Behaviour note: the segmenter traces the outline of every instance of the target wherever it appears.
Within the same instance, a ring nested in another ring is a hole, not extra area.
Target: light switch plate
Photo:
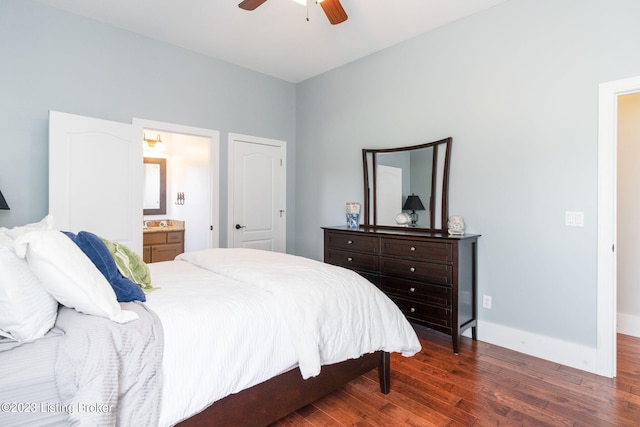
[[[572,226],[583,227],[584,225],[584,212],[580,211],[566,211],[565,214],[565,225],[568,226]]]

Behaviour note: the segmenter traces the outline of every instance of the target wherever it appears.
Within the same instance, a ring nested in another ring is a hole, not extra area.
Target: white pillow
[[[44,288],[40,282],[31,271],[26,261],[17,257],[11,248],[1,246],[5,242],[0,242],[0,302],[0,335],[22,342],[33,341],[45,335],[54,325],[57,315],[58,303]]]
[[[137,319],[137,313],[121,309],[111,285],[90,260],[74,242],[61,232],[57,230],[46,230],[42,231],[32,231],[22,235],[15,240],[15,251],[18,256],[26,258],[31,269],[47,291],[60,303],[83,313],[107,318],[118,323],[124,323]]]
[[[14,245],[13,240],[13,238],[12,238],[0,231],[0,248],[7,248],[13,250]]]
[[[53,217],[50,215],[48,215],[40,221],[35,223],[28,224],[21,226],[16,226],[10,229],[5,227],[0,227],[0,234],[4,234],[10,238],[15,239],[20,236],[31,231],[46,230],[53,229]]]

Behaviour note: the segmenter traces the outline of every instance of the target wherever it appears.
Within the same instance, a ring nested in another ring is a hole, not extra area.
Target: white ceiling
[[[290,0],[269,0],[253,11],[244,11],[237,6],[240,0],[36,0],[42,3],[216,58],[294,83],[299,82],[474,13],[491,7],[506,0],[340,0],[349,18],[346,22],[334,26],[329,23],[319,4],[311,3],[308,8]]]

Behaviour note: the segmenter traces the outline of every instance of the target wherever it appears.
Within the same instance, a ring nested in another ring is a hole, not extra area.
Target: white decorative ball
[[[458,216],[452,216],[449,218],[448,225],[448,230],[449,234],[454,235],[460,235],[464,234],[464,228],[465,226],[462,217]]]
[[[406,225],[410,223],[411,223],[411,216],[407,213],[403,212],[398,214],[395,218],[396,223],[399,225]]]

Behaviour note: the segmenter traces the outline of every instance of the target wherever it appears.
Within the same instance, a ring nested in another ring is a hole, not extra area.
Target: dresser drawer
[[[336,265],[355,270],[359,270],[378,271],[378,258],[376,255],[363,253],[335,250],[328,250],[325,255],[325,262],[331,264]]]
[[[377,244],[378,246],[378,238],[374,236],[361,235],[356,233],[335,233],[329,232],[326,236],[326,246],[331,249],[337,249],[373,253],[377,253],[378,251]]]
[[[439,326],[450,327],[451,325],[451,310],[444,308],[422,303],[415,300],[406,299],[390,295],[390,299],[395,303],[407,318],[409,320],[416,320]]]
[[[388,294],[411,299],[417,299],[422,302],[443,307],[450,307],[452,302],[452,290],[450,286],[442,286],[434,285],[391,277],[386,276],[382,276],[380,280],[382,290]]]
[[[380,271],[382,275],[394,276],[405,279],[426,281],[432,284],[445,285],[452,285],[452,269],[451,265],[417,261],[407,259],[403,259],[380,257]]]
[[[381,241],[381,254],[409,258],[427,259],[436,262],[451,263],[453,260],[453,249],[451,244],[447,243],[428,242],[411,240],[397,239],[389,239],[383,238]]]

